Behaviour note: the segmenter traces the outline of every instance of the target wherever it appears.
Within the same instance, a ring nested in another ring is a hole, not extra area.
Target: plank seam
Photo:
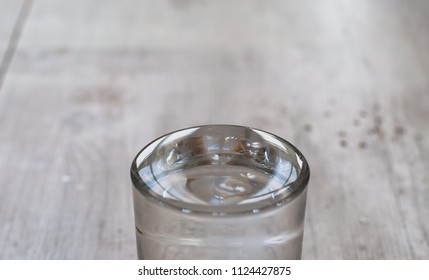
[[[9,68],[13,60],[21,35],[22,31],[29,16],[32,7],[35,0],[25,0],[20,10],[19,14],[15,23],[5,51],[0,64],[0,93],[6,76]]]

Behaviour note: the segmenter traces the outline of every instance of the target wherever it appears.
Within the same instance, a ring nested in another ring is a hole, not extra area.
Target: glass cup
[[[301,255],[307,184],[309,180],[309,167],[304,157],[292,144],[277,136],[255,128],[231,125],[206,125],[179,130],[165,135],[153,141],[140,151],[132,163],[131,172],[133,191],[138,255],[139,259],[300,259]]]

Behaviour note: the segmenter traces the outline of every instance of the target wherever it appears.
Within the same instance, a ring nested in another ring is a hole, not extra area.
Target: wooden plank
[[[300,148],[310,162],[312,173],[309,189],[303,255],[307,259],[429,259],[429,178],[425,172],[429,167],[429,133],[426,122],[429,117],[429,73],[427,1],[410,0],[405,8],[399,1],[344,1],[244,1],[232,6],[228,1],[176,1],[66,1],[39,1],[35,3],[0,98],[0,212],[2,216],[0,231],[0,258],[47,259],[127,259],[136,257],[131,196],[128,169],[134,154],[146,143],[162,133],[183,127],[205,123],[233,123],[254,126],[273,132],[290,140]]]

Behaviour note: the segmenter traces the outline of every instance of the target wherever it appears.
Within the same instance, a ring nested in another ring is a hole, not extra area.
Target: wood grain
[[[312,170],[308,196],[303,255],[304,259],[429,259],[429,251],[429,147],[427,121],[429,117],[429,17],[429,4],[423,0],[399,1],[234,1],[201,1],[181,0],[159,1],[40,1],[34,3],[0,94],[0,259],[136,259],[131,187],[128,171],[132,158],[141,147],[158,135],[176,129],[197,124],[226,123],[248,125],[270,131],[290,140],[306,155]],[[12,32],[1,27],[0,37]]]

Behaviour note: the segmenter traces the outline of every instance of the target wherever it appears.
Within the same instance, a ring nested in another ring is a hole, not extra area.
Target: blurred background
[[[429,2],[422,0],[401,1],[397,0],[319,1],[265,0],[211,1],[207,0],[109,1],[0,0],[0,259],[136,259],[131,186],[128,169],[137,151],[157,136],[175,129],[201,124],[224,123],[247,125],[269,131],[289,140],[301,150],[309,162],[312,171],[308,196],[302,259],[429,259]]]

